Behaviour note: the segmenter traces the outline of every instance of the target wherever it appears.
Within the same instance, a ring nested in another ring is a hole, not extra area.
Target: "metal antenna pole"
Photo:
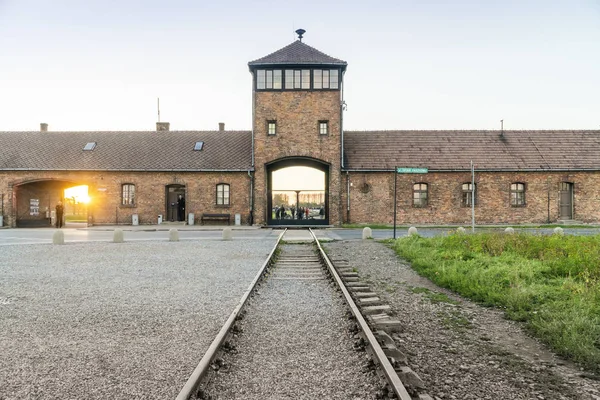
[[[393,238],[396,239],[396,234],[397,214],[397,175],[398,175],[397,171],[397,167],[395,167],[394,170],[394,221]]]
[[[160,122],[160,100],[161,99],[157,98],[157,102],[158,118],[158,122]]]
[[[472,208],[472,231],[474,234],[475,230],[475,192],[474,171],[474,165],[472,159],[471,162],[472,182],[471,188],[472,188],[471,208]]]

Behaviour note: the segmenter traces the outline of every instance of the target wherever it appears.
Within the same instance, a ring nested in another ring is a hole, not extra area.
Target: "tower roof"
[[[251,69],[257,66],[288,65],[331,65],[342,66],[342,70],[347,66],[347,62],[330,56],[298,40],[266,56],[250,62],[248,64]]]

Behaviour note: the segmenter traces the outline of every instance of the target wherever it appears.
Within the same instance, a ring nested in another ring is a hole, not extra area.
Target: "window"
[[[426,207],[428,204],[428,184],[424,183],[417,183],[413,185],[413,206],[421,208],[422,207]]]
[[[276,128],[276,121],[274,120],[269,120],[271,121],[267,121],[267,131],[268,135],[274,135],[277,133]]]
[[[315,69],[313,72],[314,80],[314,89],[339,89],[339,71],[334,69],[335,70],[319,70]]]
[[[194,151],[201,151],[203,148],[204,142],[200,141],[198,142],[196,142],[194,146]]]
[[[281,89],[282,85],[282,70],[256,70],[257,89]]]
[[[515,207],[524,206],[526,205],[525,198],[525,183],[513,183],[510,187],[510,202],[511,206]]]
[[[307,70],[285,70],[285,89],[310,89],[310,82],[311,70],[305,69]]]
[[[122,205],[126,205],[131,206],[135,205],[135,185],[133,184],[123,184],[122,187]]]
[[[96,146],[96,142],[89,142],[84,146],[83,150],[86,151],[90,151],[94,150],[95,146]]]
[[[469,207],[475,204],[476,206],[477,202],[477,193],[476,184],[475,187],[475,191],[473,191],[473,188],[471,183],[465,183],[463,184],[462,185],[462,196],[461,205],[464,207]],[[474,204],[473,202],[473,198],[474,200]]]
[[[319,121],[319,134],[323,135],[327,135],[329,132],[328,125],[328,121],[324,121],[326,120],[322,121]]]
[[[228,184],[218,184],[216,187],[216,204],[219,205],[230,205],[230,185]]]

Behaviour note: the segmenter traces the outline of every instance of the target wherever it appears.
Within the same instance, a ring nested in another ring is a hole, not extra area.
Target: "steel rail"
[[[343,293],[348,304],[361,329],[365,335],[378,361],[391,388],[400,400],[412,400],[406,389],[397,374],[374,335],[355,303],[336,270],[321,246],[313,231],[309,228],[311,234],[318,247],[321,256],[331,274],[334,278],[337,284]]]
[[[287,229],[285,229],[279,236],[273,249],[248,288],[244,293],[238,304],[227,320],[194,370],[184,386],[176,398],[176,400],[189,400],[191,396],[195,394],[202,379],[205,375],[209,368],[219,349],[225,340],[237,317],[245,305],[247,300],[264,273],[265,270],[270,263],[277,248],[281,240]]]

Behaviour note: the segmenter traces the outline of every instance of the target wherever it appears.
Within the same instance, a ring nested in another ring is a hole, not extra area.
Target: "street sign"
[[[428,168],[413,168],[407,167],[409,168],[401,167],[397,167],[396,170],[397,173],[428,173]]]

